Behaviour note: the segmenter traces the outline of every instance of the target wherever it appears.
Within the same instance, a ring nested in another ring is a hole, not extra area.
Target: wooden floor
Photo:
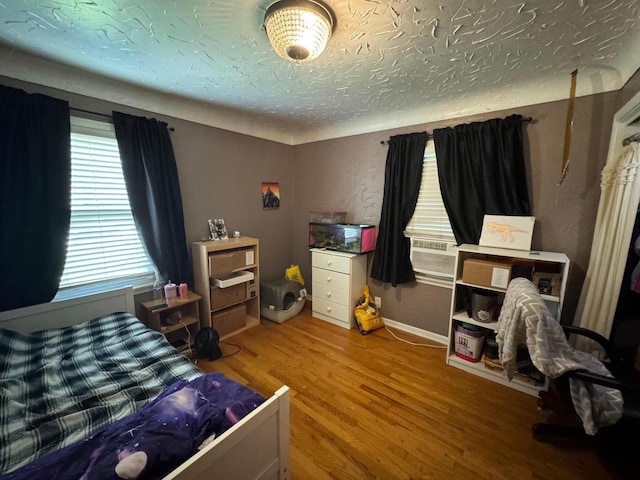
[[[198,366],[205,371],[219,371],[268,397],[283,384],[291,388],[291,479],[470,479],[506,479],[601,480],[626,477],[613,473],[617,468],[609,458],[588,447],[563,448],[535,441],[531,436],[531,424],[544,419],[537,409],[536,398],[445,365],[445,349],[413,346],[395,339],[383,328],[363,337],[356,329],[348,331],[312,317],[308,304],[301,314],[281,324],[263,319],[260,325],[233,337],[220,345],[226,357],[212,362],[199,361]],[[396,331],[397,336],[421,343],[429,343],[423,339]]]

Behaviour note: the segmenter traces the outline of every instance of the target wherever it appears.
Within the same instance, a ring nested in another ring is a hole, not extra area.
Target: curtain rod
[[[634,134],[624,139],[622,143],[623,146],[626,146],[633,142],[640,142],[640,132],[635,134]]]
[[[381,145],[388,144],[389,142],[389,140],[381,140],[380,143]],[[433,135],[428,132],[423,132],[427,134],[427,140],[431,139]]]
[[[108,119],[112,121],[113,119],[112,115],[91,111],[73,107],[70,107],[70,111],[71,110],[88,114],[100,116]],[[175,131],[175,128],[171,127],[168,127],[171,132]]]
[[[523,117],[522,120],[522,122],[532,122],[534,118],[530,117]],[[381,140],[380,143],[381,145],[388,144],[389,142],[389,140]],[[431,138],[432,138],[432,134],[431,134],[428,132],[427,131],[428,139]]]

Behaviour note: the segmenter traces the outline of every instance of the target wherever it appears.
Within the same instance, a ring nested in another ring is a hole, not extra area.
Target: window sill
[[[155,278],[154,277],[144,278],[125,279],[101,283],[81,285],[74,287],[64,288],[58,291],[52,302],[62,301],[110,291],[128,286],[132,286],[134,295],[141,293],[152,291]]]

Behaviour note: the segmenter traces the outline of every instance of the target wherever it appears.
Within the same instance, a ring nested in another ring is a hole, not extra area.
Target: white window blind
[[[433,142],[429,142],[425,150],[423,166],[423,172],[417,206],[404,234],[411,238],[411,245],[410,256],[417,282],[451,288],[454,277],[456,247],[455,240],[442,199],[439,184],[435,150]]]
[[[406,228],[406,234],[409,236],[416,236],[451,241],[455,241],[447,213],[443,203],[439,184],[435,150],[432,142],[429,142],[425,151],[423,167],[423,172],[417,205],[412,218]]]
[[[115,134],[111,124],[80,119],[72,119],[71,147],[72,167],[71,190],[71,221],[66,262],[60,285],[60,290],[76,289],[80,286],[88,287],[84,293],[127,285],[139,286],[154,283],[155,270],[145,251],[135,226],[127,193]],[[63,295],[64,299],[75,295]]]

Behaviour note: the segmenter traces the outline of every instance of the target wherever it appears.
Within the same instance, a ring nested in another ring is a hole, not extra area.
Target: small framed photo
[[[537,288],[540,294],[545,295],[555,296],[559,296],[560,293],[561,275],[557,273],[545,273],[542,272],[533,274],[533,279],[532,281]]]
[[[215,219],[214,222],[216,232],[218,239],[223,240],[228,239],[228,233],[223,219]]]
[[[223,219],[209,219],[208,224],[210,236],[210,240],[221,240],[228,239],[228,233]]]
[[[275,209],[279,208],[280,204],[280,197],[279,182],[262,182],[262,197],[263,209]]]
[[[212,240],[219,240],[218,236],[217,235],[215,224],[213,220],[209,218],[208,222],[209,234],[209,239]]]

